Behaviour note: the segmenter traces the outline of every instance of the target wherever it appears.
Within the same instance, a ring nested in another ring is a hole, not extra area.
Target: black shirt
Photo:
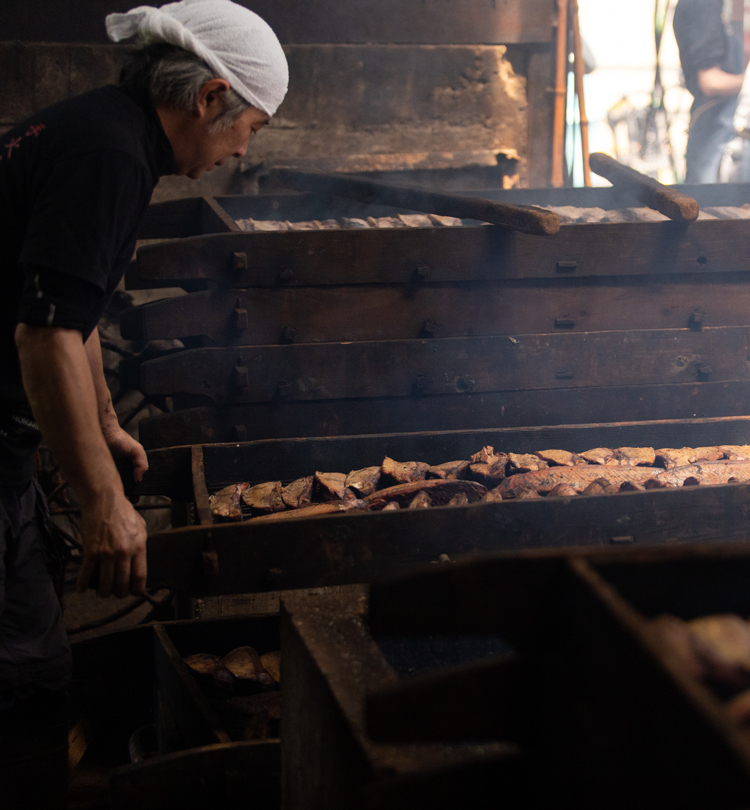
[[[694,97],[693,111],[697,110],[710,99],[701,92],[698,82],[698,71],[718,67],[727,73],[740,74],[744,72],[742,45],[729,33],[722,19],[722,0],[679,0],[674,14],[673,27],[679,50],[681,64],[687,89]]]
[[[95,327],[131,259],[138,229],[160,175],[174,172],[174,155],[154,107],[147,98],[124,88],[108,86],[60,103],[39,112],[0,137],[0,271],[4,293],[0,297],[0,484],[23,483],[33,476],[33,454],[40,438],[23,390],[14,334],[16,323],[79,329],[86,340]]]

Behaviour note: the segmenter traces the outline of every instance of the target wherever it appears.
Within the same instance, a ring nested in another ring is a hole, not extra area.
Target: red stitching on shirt
[[[33,137],[38,137],[39,133],[47,128],[45,124],[40,124],[38,125],[31,125],[25,134],[26,137],[35,136]]]
[[[13,148],[18,148],[22,140],[20,136],[13,139],[5,144],[3,148],[7,149],[8,155],[8,159],[10,159]]]

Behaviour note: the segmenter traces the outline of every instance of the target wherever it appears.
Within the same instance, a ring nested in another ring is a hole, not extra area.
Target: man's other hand
[[[133,464],[135,481],[140,483],[149,466],[146,452],[141,444],[118,425],[102,432],[113,458],[130,458]]]
[[[90,504],[82,505],[81,531],[84,550],[84,558],[77,584],[79,592],[85,592],[95,568],[99,566],[98,594],[103,597],[114,595],[121,598],[130,594],[141,594],[145,588],[147,571],[146,556],[146,542],[147,534],[145,521],[123,494],[112,497],[104,497]]]

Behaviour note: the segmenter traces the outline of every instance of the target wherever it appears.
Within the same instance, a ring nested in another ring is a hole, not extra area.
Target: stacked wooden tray
[[[336,198],[288,194],[168,203],[169,211],[155,211],[144,233],[185,237],[142,247],[128,286],[184,286],[190,295],[149,304],[127,315],[123,334],[138,340],[180,338],[189,349],[147,360],[124,374],[150,398],[172,402],[173,412],[142,422],[142,438],[148,447],[254,439],[741,415],[746,412],[750,381],[750,290],[746,260],[750,252],[750,219],[721,219],[692,222],[624,222],[562,225],[559,235],[540,237],[481,226],[244,233],[235,222],[244,218],[293,220],[400,213]],[[634,205],[612,189],[481,191],[501,201],[609,209]],[[687,188],[703,206],[741,206],[746,198],[744,185]]]

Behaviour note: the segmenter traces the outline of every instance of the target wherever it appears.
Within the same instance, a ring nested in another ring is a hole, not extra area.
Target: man
[[[694,97],[692,109],[686,158],[686,183],[716,183],[723,149],[734,135],[732,120],[737,99],[743,82],[744,62],[742,37],[728,30],[722,18],[723,0],[679,0],[675,12],[673,26],[679,49],[681,62],[687,88]]]
[[[0,265],[3,275],[0,330],[0,803],[4,807],[63,807],[67,738],[63,696],[70,674],[70,651],[49,567],[55,556],[46,527],[46,507],[33,480],[33,453],[43,436],[80,501],[84,557],[77,588],[85,591],[96,568],[101,596],[139,594],[146,584],[145,523],[125,496],[113,457],[131,457],[137,481],[148,467],[144,449],[119,427],[104,377],[96,323],[131,258],[138,228],[159,176],[171,173],[197,178],[234,156],[244,156],[251,136],[269,121],[286,94],[289,73],[281,46],[269,26],[254,13],[227,0],[185,0],[159,8],[142,7],[106,18],[109,34],[116,42],[138,34],[137,49],[123,69],[119,85],[99,89],[41,111],[0,138]]]

